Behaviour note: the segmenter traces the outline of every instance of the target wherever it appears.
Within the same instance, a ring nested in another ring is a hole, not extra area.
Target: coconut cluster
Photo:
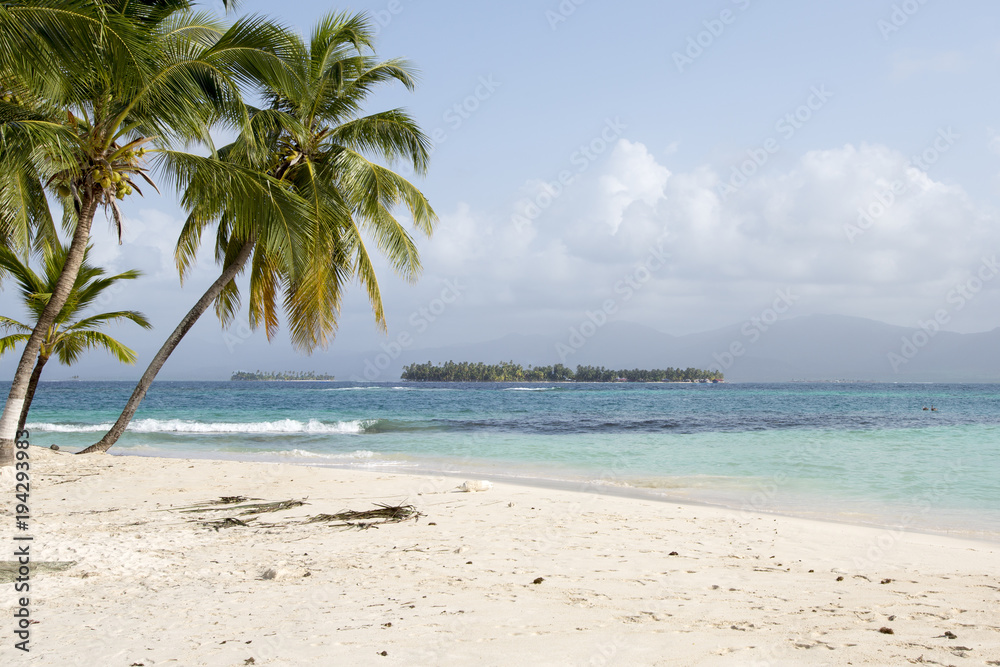
[[[139,161],[146,153],[146,148],[116,150],[110,159],[101,159],[94,161],[92,170],[82,180],[83,184],[88,182],[102,190],[104,195],[109,198],[113,197],[120,200],[138,190],[131,179],[133,175],[142,171]],[[81,181],[75,179],[70,171],[59,173],[54,179],[56,192],[62,199],[74,196],[74,186],[81,187]]]

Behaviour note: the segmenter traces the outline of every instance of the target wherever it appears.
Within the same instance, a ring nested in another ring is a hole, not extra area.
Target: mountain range
[[[593,322],[567,329],[561,337],[513,334],[485,342],[444,348],[419,349],[390,340],[366,354],[339,354],[331,350],[330,358],[338,380],[397,381],[404,366],[414,362],[479,361],[490,363],[504,361],[540,366],[562,363],[574,369],[578,365],[597,365],[615,369],[685,367],[721,369],[729,382],[831,381],[926,382],[1000,382],[1000,328],[984,333],[964,334],[942,331],[929,324],[924,329],[895,326],[864,318],[832,315],[812,315],[767,322],[755,321],[697,334],[674,336],[637,323],[609,321],[600,326]]]

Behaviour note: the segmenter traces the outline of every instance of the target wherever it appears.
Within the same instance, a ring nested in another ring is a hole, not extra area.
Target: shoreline
[[[310,460],[275,460],[268,458],[256,458],[240,453],[227,458],[215,458],[216,451],[200,453],[185,451],[176,456],[164,456],[163,452],[147,454],[110,450],[108,456],[182,460],[226,461],[378,473],[416,477],[445,477],[463,480],[473,477],[493,482],[541,489],[614,496],[631,499],[719,509],[741,514],[783,517],[843,525],[964,539],[1000,545],[1000,527],[991,532],[984,528],[963,525],[958,529],[917,522],[891,521],[892,517],[905,516],[908,506],[895,506],[885,514],[868,516],[868,520],[859,520],[851,510],[830,511],[808,504],[795,507],[742,507],[733,502],[735,495],[726,496],[721,489],[699,489],[693,492],[690,487],[664,487],[635,485],[638,478],[630,480],[608,481],[595,477],[548,477],[527,468],[525,474],[506,474],[471,465],[467,470],[454,469],[447,462],[439,466],[433,463],[426,467],[422,463],[403,464],[392,462],[383,465],[362,463],[314,462]],[[951,522],[956,514],[964,518],[980,510],[952,509],[946,512],[952,516],[946,522]],[[662,479],[693,480],[703,476],[678,476]],[[934,514],[934,510],[924,510],[922,514]],[[753,492],[748,488],[743,490],[747,495]],[[984,526],[993,525],[985,521]]]
[[[38,571],[32,579],[32,651],[26,662],[7,642],[0,646],[0,660],[39,665],[145,664],[258,665],[347,664],[425,665],[592,664],[904,664],[921,659],[949,664],[959,652],[980,661],[1000,658],[1000,629],[995,622],[1000,547],[984,542],[763,514],[751,516],[717,507],[497,482],[488,492],[460,493],[458,477],[250,462],[98,455],[85,457],[31,447],[35,558],[63,571]],[[413,504],[422,517],[363,529],[306,522],[322,514],[374,508],[379,504]],[[188,513],[181,510],[233,494],[268,502],[300,499],[307,505],[250,517],[231,511]],[[232,515],[248,525],[213,529],[209,521]],[[0,598],[0,615],[13,613],[10,588]],[[11,544],[10,508],[5,505],[2,538]]]
[[[979,664],[1000,658],[1000,629],[995,619],[1000,547],[986,542],[765,514],[749,515],[717,507],[497,482],[488,492],[460,493],[458,477],[223,460],[76,455],[31,447],[35,558],[66,569],[36,572],[32,581],[32,651],[25,661],[8,641],[0,645],[0,660],[39,665],[145,664],[260,665],[343,664],[428,665],[589,664],[905,664],[922,660],[951,664],[960,653]],[[375,508],[379,504],[413,504],[422,517],[363,529],[307,521],[320,515]],[[180,510],[233,494],[270,502],[298,499],[308,504],[251,517],[232,511],[189,513]],[[209,520],[241,516],[247,525],[213,529]],[[1,538],[12,544],[10,507],[5,505]],[[12,617],[11,588],[3,588],[0,613]]]

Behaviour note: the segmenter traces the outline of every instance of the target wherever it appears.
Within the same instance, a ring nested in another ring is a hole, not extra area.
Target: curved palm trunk
[[[230,281],[240,272],[250,256],[255,242],[251,240],[243,246],[233,262],[208,289],[170,335],[153,359],[138,383],[119,418],[99,442],[83,450],[78,454],[104,453],[121,437],[151,385],[155,377],[184,336],[188,332]]]
[[[90,194],[83,201],[69,251],[61,273],[49,301],[38,320],[23,350],[0,421],[0,468],[15,465],[15,449],[14,442],[18,429],[18,423],[24,407],[31,375],[44,338],[67,300],[77,277],[89,239],[89,234],[98,204],[98,199]]]
[[[17,428],[18,431],[23,430],[26,422],[27,417],[37,386],[42,370],[49,358],[43,355],[39,355],[33,371],[30,378],[24,403],[20,416]]]

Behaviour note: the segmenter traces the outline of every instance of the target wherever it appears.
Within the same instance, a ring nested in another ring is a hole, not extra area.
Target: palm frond
[[[77,362],[84,352],[93,349],[104,349],[121,363],[132,364],[136,363],[137,357],[134,351],[117,340],[102,332],[90,330],[84,331],[74,331],[63,336],[53,351],[61,363],[68,366]]]
[[[14,334],[0,338],[0,356],[13,349],[19,344],[27,341],[30,336],[30,328],[28,333]]]
[[[136,311],[129,310],[97,314],[77,321],[63,330],[66,332],[73,332],[96,328],[104,324],[111,323],[116,323],[123,320],[131,321],[145,329],[151,329],[152,325],[143,313]]]

